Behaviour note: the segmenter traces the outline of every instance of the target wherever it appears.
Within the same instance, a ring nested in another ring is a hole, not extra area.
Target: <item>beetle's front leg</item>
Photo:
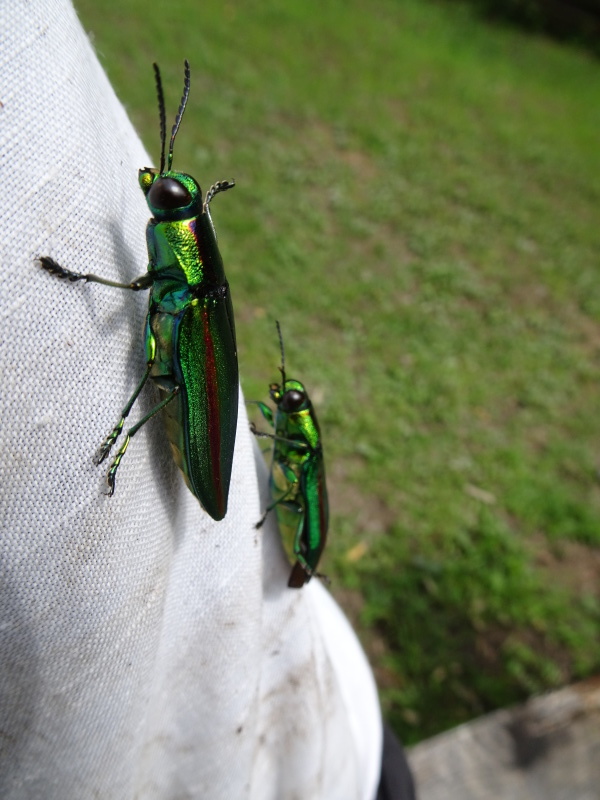
[[[259,438],[267,438],[277,442],[281,442],[286,444],[292,448],[301,451],[307,451],[311,450],[310,445],[306,442],[290,439],[274,434],[267,432],[259,431],[254,422],[250,422],[249,427],[252,434]],[[259,405],[264,405],[254,401],[247,401],[256,403]],[[268,407],[264,407],[269,411]]]
[[[264,403],[260,401],[247,401],[246,404],[249,405],[256,405],[259,409],[263,417],[264,417],[271,427],[274,427],[274,417],[272,409]],[[264,435],[258,431],[253,423],[250,424],[251,432],[258,436]]]
[[[75,282],[81,280],[88,282],[94,282],[117,288],[129,289],[135,291],[147,289],[152,285],[153,281],[152,275],[148,272],[128,284],[109,280],[93,274],[86,274],[74,272],[63,267],[50,257],[43,256],[38,259],[43,269],[61,279],[65,279],[71,282]]]
[[[210,188],[207,192],[205,200],[203,205],[206,210],[214,197],[218,193],[231,189],[235,186],[235,181],[229,181],[225,180],[223,181],[218,181],[210,187]]]

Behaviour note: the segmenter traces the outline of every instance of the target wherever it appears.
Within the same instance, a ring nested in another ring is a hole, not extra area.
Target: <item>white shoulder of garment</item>
[[[4,749],[0,762],[0,796],[6,800],[160,800],[188,798],[250,800],[372,800],[376,792],[381,758],[381,718],[372,674],[350,626],[317,579],[298,591],[286,588],[288,570],[272,518],[258,531],[254,529],[266,502],[267,472],[250,434],[241,396],[229,510],[223,522],[213,522],[186,488],[171,458],[161,423],[148,423],[135,438],[122,465],[114,498],[102,495],[105,469],[93,466],[92,457],[144,372],[143,326],[148,296],[93,284],[62,282],[38,268],[36,257],[47,254],[70,269],[128,282],[146,271],[145,228],[149,212],[137,182],[137,169],[158,160],[149,159],[102,71],[70,4],[65,0],[34,0],[0,5],[2,77],[0,92],[2,262],[0,313],[2,317],[0,443],[1,570],[0,691]],[[132,415],[136,421],[157,402],[151,391],[142,393]],[[204,176],[207,184],[223,176]]]

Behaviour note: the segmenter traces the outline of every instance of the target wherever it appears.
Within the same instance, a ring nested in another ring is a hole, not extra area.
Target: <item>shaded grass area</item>
[[[319,411],[326,447],[332,514],[330,542],[323,566],[364,641],[379,680],[384,710],[406,743],[600,668],[600,484],[600,417],[597,412],[600,346],[599,209],[600,201],[600,76],[596,60],[580,51],[515,31],[487,26],[460,3],[445,5],[420,0],[360,2],[177,2],[165,9],[137,0],[109,0],[100,8],[85,0],[77,4],[86,28],[92,31],[100,57],[152,155],[158,138],[151,61],[161,63],[171,108],[179,97],[183,54],[192,61],[192,95],[177,144],[175,166],[195,174],[204,185],[235,176],[236,190],[216,199],[212,209],[235,303],[243,385],[247,398],[264,399],[280,363],[274,320],[282,320],[289,374],[305,382]]]
[[[491,21],[517,25],[527,30],[547,33],[561,40],[567,40],[589,48],[596,55],[600,54],[600,2],[596,0],[469,0],[475,12]]]

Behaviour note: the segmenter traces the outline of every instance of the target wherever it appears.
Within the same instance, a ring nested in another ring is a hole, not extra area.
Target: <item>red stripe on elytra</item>
[[[324,546],[327,532],[327,522],[325,510],[324,493],[324,483],[321,475],[319,476],[318,485],[319,509],[320,526],[321,530],[320,529],[321,540],[320,545],[321,551]]]
[[[214,485],[218,509],[222,513],[224,509],[221,464],[221,430],[218,393],[218,379],[214,346],[210,325],[210,315],[207,307],[202,307],[203,332],[205,348],[205,356],[206,384],[208,411],[207,428]]]

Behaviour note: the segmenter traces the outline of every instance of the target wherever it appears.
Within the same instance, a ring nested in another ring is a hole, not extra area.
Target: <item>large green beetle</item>
[[[185,60],[184,91],[172,131],[165,165],[165,108],[160,71],[154,63],[160,118],[161,144],[160,170],[146,168],[139,170],[139,181],[152,214],[146,233],[149,261],[146,274],[128,284],[106,280],[95,275],[71,272],[48,257],[40,257],[41,266],[50,273],[71,281],[83,280],[135,291],[149,288],[150,296],[145,331],[147,369],[121,415],[120,420],[101,445],[95,460],[99,464],[107,457],[122,431],[126,419],[145,382],[151,377],[160,390],[161,401],[135,425],[129,429],[108,471],[108,495],[114,492],[116,472],[131,439],[144,423],[164,408],[167,432],[174,457],[190,489],[213,519],[220,520],[226,515],[236,431],[238,407],[238,370],[234,319],[230,294],[208,206],[215,195],[232,187],[234,182],[224,181],[213,184],[204,198],[198,183],[190,175],[172,170],[173,147],[189,94],[191,69]]]

